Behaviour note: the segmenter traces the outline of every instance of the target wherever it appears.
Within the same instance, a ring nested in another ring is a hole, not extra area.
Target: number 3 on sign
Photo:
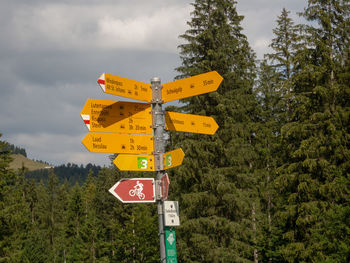
[[[138,164],[138,168],[141,169],[147,169],[148,165],[148,162],[146,157],[138,157],[137,160]]]
[[[168,167],[172,165],[172,159],[171,154],[167,154],[169,155],[166,155],[166,166]]]

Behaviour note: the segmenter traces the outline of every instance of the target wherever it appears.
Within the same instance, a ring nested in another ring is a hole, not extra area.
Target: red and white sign
[[[155,187],[154,178],[130,178],[126,179],[122,179],[115,184],[109,191],[111,193],[123,203],[140,203],[155,202]]]
[[[161,179],[161,199],[162,201],[167,200],[169,189],[170,181],[167,173],[166,173],[161,177],[160,181]]]

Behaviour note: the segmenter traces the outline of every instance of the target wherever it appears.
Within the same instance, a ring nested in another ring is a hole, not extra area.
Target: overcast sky
[[[101,74],[105,72],[148,83],[152,77],[157,76],[161,78],[162,83],[173,81],[176,74],[174,70],[180,63],[177,46],[182,43],[178,36],[186,31],[192,8],[189,0],[13,0],[0,0],[0,88],[0,127],[1,139],[26,149],[29,158],[46,161],[55,165],[67,163],[109,165],[108,154],[91,153],[80,143],[88,131],[79,114],[88,98],[114,100],[119,98],[103,93],[96,81]],[[238,0],[238,13],[245,16],[242,26],[251,46],[260,59],[268,50],[268,46],[273,36],[272,29],[276,27],[276,20],[283,7],[292,12],[290,16],[297,22],[301,20],[295,13],[302,11],[307,4],[307,0]]]

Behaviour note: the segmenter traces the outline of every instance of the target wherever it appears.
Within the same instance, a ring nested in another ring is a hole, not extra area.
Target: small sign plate
[[[177,263],[176,243],[176,238],[175,229],[173,228],[167,227],[166,226],[164,230],[165,234],[166,252],[166,262],[169,263]]]
[[[164,225],[167,226],[180,226],[179,211],[178,201],[164,201]]]

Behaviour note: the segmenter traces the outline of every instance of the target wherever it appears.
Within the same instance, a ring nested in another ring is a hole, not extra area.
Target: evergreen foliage
[[[260,63],[259,75],[255,87],[260,111],[259,114],[259,123],[260,127],[258,131],[257,137],[259,141],[257,149],[259,153],[261,170],[257,171],[262,177],[259,191],[261,208],[260,223],[263,232],[259,243],[261,247],[260,255],[263,261],[280,261],[279,254],[275,252],[275,248],[279,243],[275,231],[278,231],[274,225],[273,213],[277,195],[272,186],[273,179],[276,179],[276,168],[283,164],[285,156],[282,155],[281,132],[281,127],[289,121],[291,113],[291,102],[293,98],[293,90],[292,79],[295,69],[294,63],[297,52],[301,46],[301,37],[298,33],[301,27],[294,24],[293,20],[289,17],[289,12],[283,8],[281,14],[277,19],[277,27],[273,31],[275,36],[272,40],[270,46],[274,52],[265,55],[265,59]]]
[[[26,150],[23,148],[16,146],[12,144],[8,144],[6,147],[6,149],[11,151],[11,153],[16,154],[20,154],[26,157],[27,157]]]
[[[182,64],[177,68],[181,78],[215,70],[225,78],[217,91],[181,100],[182,106],[172,106],[170,110],[214,117],[220,128],[214,136],[169,132],[169,150],[181,147],[186,155],[183,165],[168,171],[171,178],[170,199],[179,201],[181,226],[176,229],[178,262],[350,262],[350,52],[350,4],[348,0],[310,0],[301,15],[307,20],[305,24],[295,25],[285,8],[277,18],[270,53],[255,67],[255,57],[242,31],[241,22],[243,17],[238,15],[235,0],[195,0],[188,30],[181,37],[185,43],[179,46]],[[121,178],[142,177],[144,173],[120,172],[113,167],[103,168],[90,164],[83,166],[68,164],[45,170],[30,172],[24,167],[15,171],[10,169],[11,151],[17,151],[25,154],[25,150],[0,140],[0,262],[136,262],[159,262],[159,243],[156,206],[152,204],[123,204],[107,191]]]
[[[278,228],[281,231],[279,253],[286,262],[349,262],[349,248],[343,244],[349,243],[348,232],[349,221],[342,217],[349,208],[349,183],[348,179],[349,171],[349,83],[344,83],[342,79],[346,71],[344,56],[349,50],[349,1],[324,1],[310,0],[303,14],[305,18],[313,23],[304,26],[305,41],[306,45],[298,51],[295,64],[295,73],[292,77],[293,88],[292,114],[288,123],[282,127],[282,143],[286,157],[283,164],[279,169],[279,177],[274,181],[279,195],[279,206],[276,215]],[[336,220],[336,228],[332,220]]]
[[[252,211],[253,203],[256,197],[256,179],[253,175],[256,155],[254,149],[256,128],[255,121],[257,104],[253,90],[253,86],[255,75],[254,55],[240,26],[243,17],[238,15],[235,1],[206,1],[201,0],[195,1],[191,20],[188,24],[190,28],[180,37],[185,40],[185,44],[180,45],[182,65],[176,69],[182,74],[178,77],[186,77],[214,70],[218,72],[224,79],[217,92],[191,97],[181,101],[186,105],[176,110],[190,113],[214,117],[220,128],[214,136],[171,133],[171,148],[181,146],[186,155],[183,165],[177,169],[173,177],[175,182],[171,187],[178,197],[181,209],[181,218],[182,224],[177,235],[179,239],[179,258],[185,262],[249,262],[253,260],[254,240],[255,232],[252,226]]]
[[[77,183],[82,186],[87,179],[90,171],[92,172],[92,176],[97,177],[98,173],[101,169],[101,167],[97,165],[90,164],[90,163],[84,166],[75,164],[67,163],[69,164],[64,164],[57,166],[53,167],[54,172],[57,177],[60,184],[63,184],[66,180],[72,187]],[[41,169],[27,172],[25,176],[29,179],[32,179],[38,182],[42,181],[46,184],[48,183],[51,169]]]

